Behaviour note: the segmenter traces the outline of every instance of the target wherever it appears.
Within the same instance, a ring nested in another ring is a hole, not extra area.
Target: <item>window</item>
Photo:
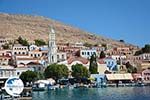
[[[110,61],[108,63],[110,66]]]
[[[54,57],[52,55],[52,62],[54,62]]]
[[[89,51],[88,53],[87,51],[87,55],[90,55]]]
[[[59,59],[59,55],[57,55],[57,59]]]
[[[84,55],[84,52],[82,52],[82,55]]]
[[[62,59],[64,59],[64,55],[62,55]]]
[[[17,75],[20,75],[20,72],[17,72]]]
[[[112,62],[112,66],[114,63],[115,62]]]

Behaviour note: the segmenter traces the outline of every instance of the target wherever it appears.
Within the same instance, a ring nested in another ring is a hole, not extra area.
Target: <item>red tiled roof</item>
[[[26,54],[15,54],[15,56],[29,56]]]
[[[11,58],[11,56],[5,55],[4,56],[0,56],[0,58]]]
[[[26,65],[42,65],[38,62],[30,62]]]
[[[68,62],[68,64],[70,64],[75,61],[79,61],[83,63],[83,64],[87,64],[89,61],[86,59],[82,57],[71,57],[67,60]]]
[[[99,59],[98,62],[100,64],[105,64],[104,59]]]
[[[37,58],[17,58],[17,60],[40,60]]]
[[[113,58],[109,56],[109,57],[104,58],[106,59],[113,59]]]

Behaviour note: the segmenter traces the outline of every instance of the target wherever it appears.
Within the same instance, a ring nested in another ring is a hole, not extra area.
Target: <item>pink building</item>
[[[150,69],[146,69],[142,71],[142,76],[144,83],[150,83]]]

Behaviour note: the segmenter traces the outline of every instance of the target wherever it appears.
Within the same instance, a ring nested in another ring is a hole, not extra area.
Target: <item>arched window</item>
[[[59,59],[59,55],[57,55],[57,59]]]
[[[64,55],[62,55],[62,59],[64,59]]]
[[[52,55],[52,62],[54,62],[54,57]]]

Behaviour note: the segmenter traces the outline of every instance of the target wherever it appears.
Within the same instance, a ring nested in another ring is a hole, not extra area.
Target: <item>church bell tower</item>
[[[48,44],[49,48],[48,59],[49,64],[57,63],[57,49],[55,36],[55,32],[53,28],[51,27],[50,26],[49,37],[49,46]]]

